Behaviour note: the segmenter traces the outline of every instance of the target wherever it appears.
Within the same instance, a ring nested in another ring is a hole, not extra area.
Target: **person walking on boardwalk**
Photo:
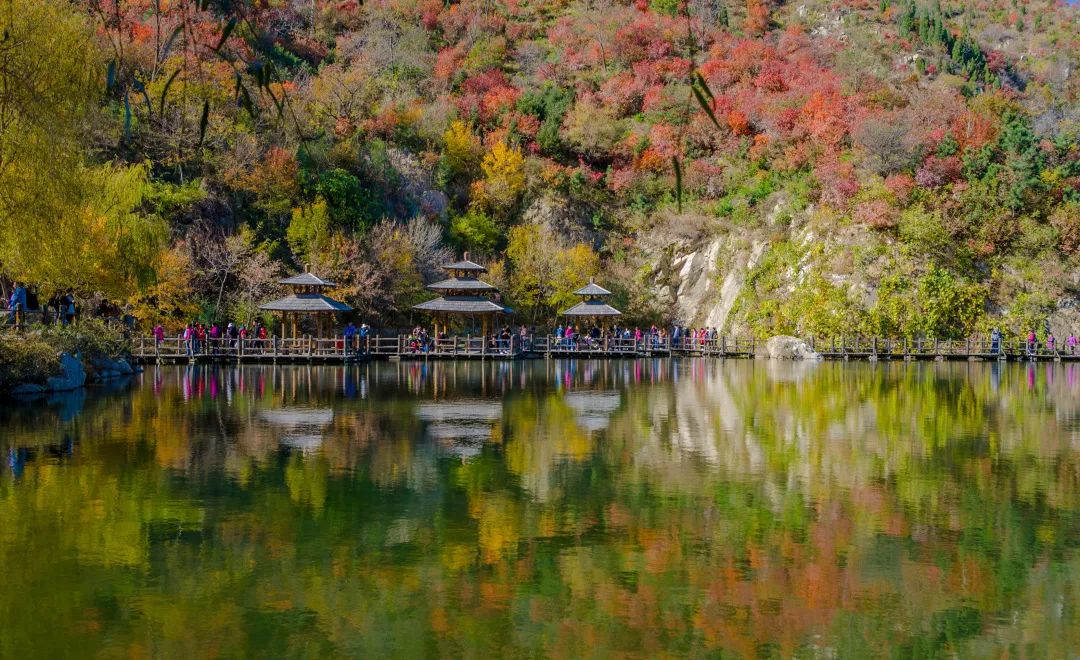
[[[990,349],[991,355],[996,356],[1000,354],[1001,348],[1001,334],[999,329],[995,327],[991,333],[991,345]]]
[[[512,334],[508,325],[504,327],[500,334],[500,343],[503,353],[510,354],[511,350]]]
[[[359,339],[360,350],[366,354],[368,349],[368,339],[371,334],[371,329],[369,325],[365,323],[362,323],[359,329],[358,335]]]
[[[1072,331],[1067,339],[1067,349],[1070,354],[1075,354],[1077,343],[1078,345],[1078,339]]]
[[[1055,355],[1056,343],[1056,339],[1052,333],[1048,333],[1046,341],[1046,346],[1048,351],[1051,355]]]
[[[155,344],[159,349],[164,342],[165,336],[164,327],[159,323],[154,326],[152,333],[155,339]]]
[[[343,345],[345,356],[349,356],[353,351],[353,345],[357,331],[356,327],[352,321],[350,321],[343,330],[343,336],[344,340]]]
[[[1027,352],[1029,356],[1034,355],[1037,349],[1037,337],[1034,331],[1029,331],[1027,338]]]
[[[182,335],[184,340],[188,357],[194,357],[195,353],[195,345],[197,340],[195,338],[195,329],[192,323],[189,322],[185,327]]]

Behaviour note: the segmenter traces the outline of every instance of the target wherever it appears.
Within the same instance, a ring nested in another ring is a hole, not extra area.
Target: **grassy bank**
[[[95,320],[87,320],[71,326],[37,326],[18,331],[7,329],[0,331],[0,393],[7,392],[21,383],[44,384],[49,377],[57,375],[60,369],[60,354],[80,354],[89,375],[93,376],[93,365],[96,361],[118,359],[130,354],[130,342],[118,329]]]

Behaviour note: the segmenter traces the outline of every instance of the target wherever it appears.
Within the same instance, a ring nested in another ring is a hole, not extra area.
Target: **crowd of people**
[[[198,321],[191,321],[185,325],[179,336],[189,356],[212,354],[220,352],[234,352],[242,345],[248,350],[268,349],[274,336],[268,327],[260,321],[256,321],[250,327],[240,323],[228,322],[221,324],[211,323],[209,327]],[[358,325],[351,321],[344,326],[338,338],[346,355],[366,353],[367,340],[372,334],[371,327],[365,323]],[[152,335],[158,345],[164,344],[167,338],[165,327],[160,324],[153,326]]]
[[[269,331],[265,325],[257,321],[250,327],[229,322],[222,325],[213,322],[208,329],[202,322],[191,321],[183,329],[180,336],[183,341],[187,354],[192,357],[204,354],[211,354],[224,350],[235,350],[243,343],[254,348],[265,347],[270,339]],[[160,345],[165,342],[166,337],[165,328],[160,324],[156,324],[152,331],[156,343]]]
[[[1063,347],[1059,347],[1055,336],[1052,332],[1047,331],[1045,342],[1041,344],[1035,332],[1030,330],[1024,342],[1025,352],[1029,355],[1037,355],[1044,346],[1046,353],[1056,354],[1063,348],[1063,352],[1072,355],[1076,354],[1080,339],[1074,333],[1070,333]],[[993,355],[1000,355],[1004,350],[1002,334],[998,328],[993,328],[990,337],[990,350]]]
[[[65,291],[57,290],[52,297],[42,301],[37,288],[32,286],[27,286],[20,282],[14,282],[7,303],[7,323],[18,327],[28,323],[39,321],[44,324],[57,323],[66,325],[75,322],[78,312],[74,291],[70,288]]]
[[[559,325],[555,328],[554,335],[555,346],[579,350],[600,348],[607,339],[609,350],[629,349],[643,347],[655,349],[668,346],[681,349],[702,348],[715,345],[719,338],[719,331],[714,327],[686,327],[676,324],[670,330],[654,325],[644,330],[640,327],[622,327],[615,325],[608,329],[603,329],[595,325],[585,332],[575,324]]]
[[[481,342],[490,353],[498,353],[509,354],[514,350],[528,350],[531,343],[531,336],[526,326],[522,325],[517,332],[518,344],[514,344],[514,333],[508,325],[485,337],[480,335],[472,336],[467,336],[475,341]],[[451,336],[445,331],[434,335],[421,326],[416,326],[405,336],[405,349],[412,353],[416,354],[436,352],[440,351],[440,343],[451,340]],[[442,348],[446,348],[446,344],[442,344]]]

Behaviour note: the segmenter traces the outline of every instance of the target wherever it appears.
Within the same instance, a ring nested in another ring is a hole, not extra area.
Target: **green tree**
[[[324,200],[331,219],[335,228],[363,231],[371,227],[378,219],[378,206],[363,185],[358,177],[341,168],[335,168],[322,173],[318,178],[314,188],[316,195]]]
[[[501,233],[494,221],[479,209],[471,208],[467,213],[454,217],[451,222],[450,233],[452,240],[461,246],[469,250],[487,254],[494,251],[500,237]]]
[[[292,212],[292,220],[288,227],[286,236],[289,246],[297,257],[304,263],[309,263],[325,250],[329,243],[331,232],[331,222],[327,203],[323,198],[317,197],[314,203],[308,206],[294,208]]]

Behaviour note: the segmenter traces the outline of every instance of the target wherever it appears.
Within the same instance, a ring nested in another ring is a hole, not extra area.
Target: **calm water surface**
[[[0,657],[505,657],[659,656],[806,657],[1068,657],[1080,651],[1080,365],[830,364],[645,360],[596,362],[376,364],[347,367],[154,367],[130,382],[29,406],[0,406]]]

